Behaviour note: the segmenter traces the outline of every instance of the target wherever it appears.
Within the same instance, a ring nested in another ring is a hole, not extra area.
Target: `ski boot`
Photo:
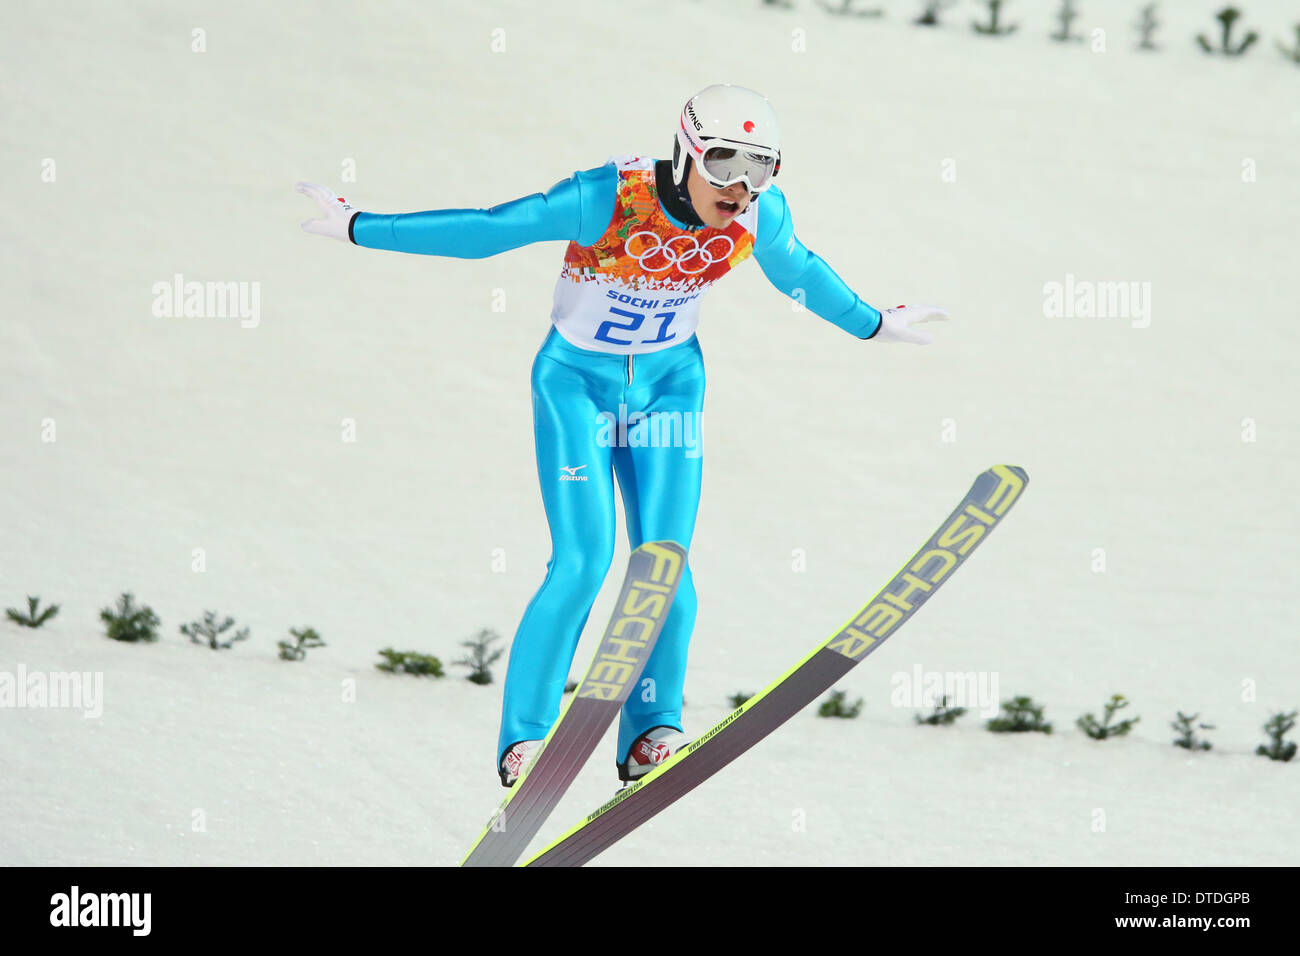
[[[631,745],[627,758],[618,767],[619,779],[627,783],[635,781],[668,759],[685,741],[685,735],[675,727],[657,726],[643,734]]]
[[[508,788],[513,786],[531,762],[542,742],[541,740],[526,740],[514,743],[507,749],[502,758],[499,767],[499,773],[502,785]]]

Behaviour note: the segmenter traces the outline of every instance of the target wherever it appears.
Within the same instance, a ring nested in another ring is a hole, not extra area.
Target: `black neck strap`
[[[686,186],[690,170],[690,159],[688,158],[685,174],[680,185],[673,182],[671,160],[658,160],[655,165],[656,185],[659,198],[663,206],[668,213],[691,228],[703,228],[705,224],[696,213],[690,202]]]

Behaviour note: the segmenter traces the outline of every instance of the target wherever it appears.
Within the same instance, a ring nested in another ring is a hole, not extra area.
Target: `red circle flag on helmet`
[[[780,167],[780,132],[775,113],[767,99],[755,91],[731,84],[715,84],[689,98],[682,111],[674,147],[673,180],[679,184],[684,180],[689,158],[708,183],[718,189],[743,180],[755,194],[768,188]]]

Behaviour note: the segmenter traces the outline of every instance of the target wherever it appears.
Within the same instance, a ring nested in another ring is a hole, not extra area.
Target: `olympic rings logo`
[[[668,270],[675,265],[685,275],[695,275],[701,273],[711,265],[730,258],[735,248],[734,240],[726,234],[717,235],[701,245],[695,237],[690,235],[679,235],[665,242],[653,231],[645,230],[630,235],[623,245],[626,254],[636,260],[643,270],[650,273]],[[639,252],[632,251],[633,241],[646,235],[655,241]],[[657,255],[662,256],[666,263],[656,267],[647,266],[647,261]],[[725,251],[717,256],[709,248],[720,241],[725,243]],[[697,269],[688,269],[682,263],[697,258],[702,265]],[[674,244],[684,242],[688,244],[674,249]]]

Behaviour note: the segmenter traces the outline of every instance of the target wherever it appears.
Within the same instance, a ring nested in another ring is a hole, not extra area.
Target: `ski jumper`
[[[554,295],[550,329],[534,361],[531,376],[537,468],[553,545],[546,577],[525,611],[510,650],[496,760],[517,741],[543,739],[559,715],[563,690],[582,630],[611,563],[615,541],[614,480],[619,481],[630,547],[667,538],[690,548],[701,486],[699,429],[706,377],[696,332],[701,298],[712,284],[752,254],[771,283],[821,317],[862,339],[877,331],[881,314],[858,297],[825,263],[796,239],[785,198],[774,184],[722,229],[689,226],[666,210],[657,186],[656,160],[627,156],[575,174],[547,191],[485,209],[452,209],[393,215],[359,213],[352,222],[351,237],[359,246],[405,252],[479,259],[538,241],[569,241]],[[656,725],[681,729],[682,688],[697,599],[688,565],[664,628],[620,719],[617,760],[623,761],[636,738]]]

